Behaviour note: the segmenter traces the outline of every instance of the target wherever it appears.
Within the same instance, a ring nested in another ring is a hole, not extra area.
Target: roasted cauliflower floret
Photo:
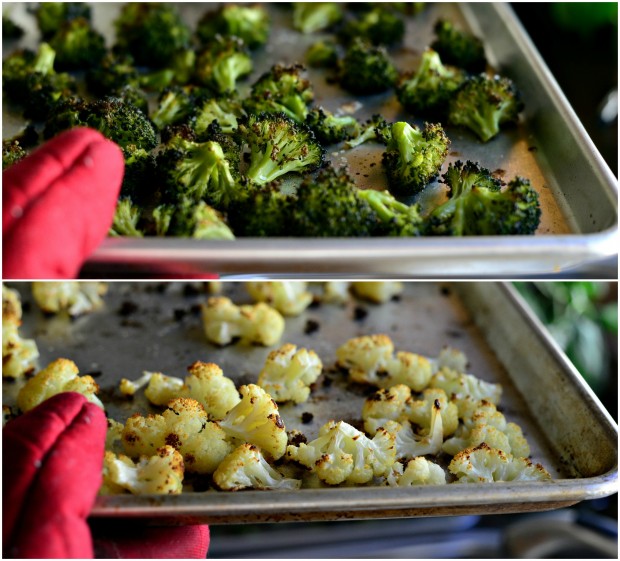
[[[184,471],[183,458],[179,452],[169,445],[156,449],[154,456],[142,456],[136,464],[128,457],[124,455],[117,455],[110,451],[105,451],[103,470],[103,484],[100,490],[100,494],[116,494],[128,491],[133,494],[181,494],[183,485]]]
[[[184,379],[183,394],[200,402],[211,419],[220,420],[241,401],[234,382],[223,374],[222,370],[217,364],[197,361],[188,367],[189,375]]]
[[[202,318],[203,326],[207,340],[218,345],[228,345],[236,339],[245,344],[258,344],[266,346],[274,345],[281,339],[285,325],[284,319],[280,313],[269,305],[262,302],[254,305],[247,305],[237,306],[229,299],[225,297],[211,297],[206,304],[202,304]]]
[[[77,316],[100,308],[104,303],[102,297],[107,291],[107,284],[100,282],[58,281],[39,281],[32,283],[32,293],[36,303],[44,312],[53,314],[65,311],[71,316]]]
[[[298,462],[314,471],[322,481],[332,485],[339,484],[343,482],[361,484],[369,482],[373,477],[387,474],[395,460],[395,437],[383,429],[379,429],[372,440],[346,422],[329,421],[319,429],[318,438],[308,443],[302,443],[298,446],[288,445],[287,450],[287,458]]]
[[[263,302],[268,304],[273,307],[285,316],[296,316],[302,313],[313,301],[313,297],[311,293],[307,291],[307,282],[297,282],[291,281],[287,282],[277,281],[255,281],[246,283],[246,289],[255,302]]]
[[[412,459],[404,466],[401,462],[396,462],[386,480],[387,484],[391,486],[437,485],[442,485],[446,484],[446,474],[441,466],[421,456]]]
[[[427,431],[430,429],[431,422],[435,400],[439,401],[443,427],[443,437],[448,436],[454,433],[457,429],[459,425],[458,410],[457,406],[449,400],[444,391],[439,388],[428,388],[422,391],[421,399],[417,400],[412,399],[409,405],[409,420],[416,425]]]
[[[336,304],[343,304],[349,301],[350,297],[350,287],[351,283],[347,281],[325,281],[322,286],[322,290],[321,301],[325,303]]]
[[[268,463],[257,446],[245,442],[239,446],[221,462],[213,475],[213,480],[219,489],[233,491],[249,488],[258,489],[286,489],[290,490],[297,489],[301,486],[301,480],[285,478]]]
[[[219,464],[234,448],[227,438],[226,434],[216,422],[209,421],[207,414],[202,405],[195,400],[187,398],[177,398],[170,402],[167,409],[161,414],[144,416],[135,414],[127,419],[123,432],[123,442],[126,452],[133,457],[143,455],[152,456],[155,450],[165,445],[170,445],[182,454],[186,471],[204,474],[212,474]]]
[[[152,404],[159,406],[165,406],[173,399],[180,397],[191,397],[184,395],[183,390],[184,383],[182,379],[165,375],[158,372],[154,372],[144,371],[141,377],[133,381],[125,378],[121,379],[119,388],[122,393],[127,396],[132,396],[140,389],[146,385],[145,395]]]
[[[242,400],[231,409],[219,424],[226,434],[237,441],[250,443],[257,446],[271,459],[276,460],[283,456],[286,450],[287,440],[287,435],[284,424],[279,414],[277,405],[268,393],[259,386],[254,384],[240,386],[239,391]]]
[[[378,334],[350,339],[336,350],[337,362],[339,366],[348,370],[350,379],[354,382],[373,385],[382,388],[388,388],[397,384],[404,384],[416,391],[420,391],[427,387],[432,374],[432,367],[430,361],[423,356],[408,352],[397,352],[394,357],[394,346],[392,341],[387,335]]]
[[[113,452],[117,454],[124,453],[125,449],[124,449],[122,437],[124,426],[123,424],[108,417],[107,422],[108,427],[106,433],[105,450]]]
[[[34,376],[28,380],[20,390],[17,397],[17,406],[23,412],[28,411],[54,395],[64,392],[76,392],[84,395],[87,400],[103,408],[103,405],[96,395],[100,388],[90,375],[79,376],[78,366],[71,360],[59,358],[48,365]]]
[[[403,290],[403,286],[402,282],[388,281],[366,281],[362,282],[353,282],[350,287],[356,297],[379,304],[384,303],[401,294]]]
[[[441,350],[436,359],[432,360],[434,369],[434,373],[443,368],[447,368],[461,372],[466,372],[468,367],[468,360],[466,355],[461,350],[448,346],[444,346]]]
[[[454,399],[459,409],[459,415],[461,415],[461,407],[458,402],[463,399],[468,398],[475,400],[480,400],[484,399],[493,403],[496,405],[500,402],[502,391],[501,385],[487,382],[471,374],[461,372],[448,368],[443,367],[431,377],[429,385],[430,387],[443,389],[446,394]]]
[[[7,405],[3,405],[2,408],[2,426],[4,427],[5,424],[13,418],[13,413],[11,408]]]
[[[476,447],[463,450],[454,456],[448,467],[449,472],[457,477],[457,481],[463,483],[505,481],[523,481],[550,480],[551,476],[541,464],[533,464],[528,458],[516,458],[512,455],[490,447],[483,443]]]
[[[377,429],[384,426],[389,421],[394,421],[402,424],[408,421],[409,417],[409,407],[412,400],[410,388],[403,384],[398,384],[388,389],[380,389],[366,399],[362,407],[362,418],[364,422],[364,428],[365,432],[372,436],[376,433]]]
[[[39,356],[38,348],[35,341],[31,339],[25,339],[20,335],[19,330],[22,324],[22,308],[20,295],[17,291],[9,288],[2,284],[2,357],[3,361],[2,366],[3,377],[17,378],[30,373],[36,369],[36,362]]]
[[[303,348],[298,349],[294,344],[286,344],[269,354],[256,382],[278,403],[289,401],[300,403],[306,401],[310,393],[310,385],[314,383],[322,372],[322,362],[314,351]]]

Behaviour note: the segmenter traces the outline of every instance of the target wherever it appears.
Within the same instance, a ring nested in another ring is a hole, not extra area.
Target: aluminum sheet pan
[[[353,335],[388,333],[397,348],[434,356],[447,344],[466,352],[472,374],[503,385],[502,409],[508,419],[520,423],[532,449],[532,460],[542,462],[552,475],[554,481],[541,483],[500,483],[403,488],[373,487],[306,489],[292,492],[264,491],[186,493],[179,496],[123,496],[99,497],[92,514],[97,517],[136,517],[161,523],[326,520],[548,510],[617,492],[617,426],[509,285],[490,283],[406,283],[401,298],[379,306],[351,299],[345,306],[323,304],[309,308],[297,318],[287,318],[284,340],[317,351],[326,369],[308,403],[280,407],[287,430],[297,428],[313,439],[321,425],[332,417],[354,422],[360,418],[365,393],[347,386],[343,376],[329,369],[335,363],[335,349]],[[184,377],[186,366],[197,360],[216,362],[238,385],[255,381],[269,348],[233,346],[218,348],[205,341],[196,307],[207,298],[200,284],[111,283],[104,309],[72,321],[62,317],[44,317],[33,303],[28,284],[16,284],[27,303],[23,336],[34,336],[41,351],[41,365],[61,355],[75,360],[82,374],[96,373],[109,416],[124,421],[131,413],[152,411],[140,391],[131,402],[118,395],[117,384],[122,377],[137,378],[144,369]],[[243,283],[225,283],[223,292],[238,303],[250,301]],[[4,403],[12,403],[20,384],[3,382]],[[318,330],[308,333],[308,320],[318,323]],[[312,422],[302,423],[302,413],[312,413]],[[320,295],[319,283],[310,285],[310,291]]]
[[[617,209],[617,181],[593,145],[507,3],[435,3],[409,22],[405,44],[394,56],[400,70],[416,68],[421,51],[433,38],[432,26],[438,17],[446,17],[483,37],[491,67],[515,80],[527,105],[519,127],[504,131],[488,144],[482,144],[466,131],[447,127],[453,146],[448,160],[475,159],[491,170],[504,170],[507,179],[519,174],[530,178],[539,191],[543,212],[541,225],[535,237],[495,237],[388,239],[306,239],[284,238],[256,239],[242,238],[231,242],[172,239],[108,238],[87,263],[82,276],[94,278],[179,277],[211,272],[229,275],[248,274],[331,274],[430,277],[489,277],[560,274],[618,254]],[[274,25],[270,44],[256,57],[256,68],[247,85],[274,62],[297,62],[312,39],[291,30],[290,12],[270,4]],[[338,150],[331,157],[337,163],[345,158],[361,187],[378,188],[386,186],[380,164],[382,148],[368,144],[351,151]],[[413,119],[402,111],[392,93],[364,98],[355,115],[362,119],[379,110],[389,119]],[[336,111],[354,100],[335,85],[327,84],[322,73],[313,70],[309,73],[316,90],[316,102]],[[106,36],[110,45],[113,41],[112,22],[118,9],[119,3],[93,4],[95,24]],[[13,15],[29,30],[20,45],[36,45],[37,34],[22,4],[13,3]],[[207,4],[179,3],[179,8],[192,24],[207,8]],[[5,108],[3,127],[5,136],[17,127],[20,120]],[[421,203],[426,204],[444,195],[437,182],[426,190]]]

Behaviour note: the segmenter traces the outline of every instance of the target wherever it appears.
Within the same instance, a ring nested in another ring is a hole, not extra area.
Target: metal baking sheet
[[[457,277],[547,275],[566,272],[618,254],[617,209],[617,181],[597,151],[507,3],[430,3],[423,13],[409,21],[404,47],[394,54],[399,70],[415,69],[421,52],[433,37],[432,25],[439,17],[449,18],[483,38],[491,67],[515,80],[527,105],[518,128],[504,131],[488,144],[481,144],[470,133],[447,126],[452,145],[448,160],[475,159],[491,170],[504,170],[507,179],[519,174],[530,178],[539,191],[543,211],[541,225],[536,236],[393,239],[306,239],[284,238],[257,239],[241,238],[231,242],[154,238],[148,239],[108,238],[85,265],[82,275],[90,278],[177,277],[213,272],[226,275],[259,274],[317,274],[402,275],[418,277]],[[270,3],[274,29],[269,44],[256,56],[256,66],[245,87],[274,62],[290,63],[302,60],[306,47],[314,39],[291,30],[290,12]],[[351,151],[337,150],[331,157],[336,163],[346,160],[360,187],[384,188],[385,184],[380,164],[382,148],[368,144]],[[391,93],[364,98],[355,115],[362,119],[380,110],[388,119],[406,119],[421,124],[420,120],[401,112],[398,102]],[[327,83],[321,71],[309,71],[316,93],[316,103],[337,111],[354,100],[336,86]],[[93,3],[95,24],[113,44],[112,22],[120,5],[116,3]],[[5,3],[28,32],[19,45],[35,45],[38,38],[31,16],[26,15],[23,4]],[[207,4],[179,3],[179,9],[192,24],[207,9]],[[3,128],[6,137],[21,120],[5,108]],[[443,195],[442,187],[437,182],[425,190],[423,205]]]
[[[545,465],[553,477],[553,482],[479,484],[408,488],[367,486],[289,491],[196,492],[173,496],[100,496],[91,515],[98,517],[131,517],[155,520],[159,523],[327,520],[548,510],[617,492],[617,426],[524,305],[510,285],[491,283],[406,283],[402,296],[381,306],[352,299],[344,306],[323,304],[311,307],[299,316],[286,319],[286,329],[282,340],[317,351],[326,369],[307,403],[280,407],[287,430],[299,429],[311,440],[323,423],[332,418],[357,422],[366,393],[347,385],[343,375],[333,370],[336,348],[352,336],[386,332],[397,348],[435,357],[445,344],[466,352],[472,373],[486,380],[503,384],[501,407],[507,418],[520,424],[532,448],[532,459]],[[220,348],[206,342],[197,307],[208,298],[201,283],[110,283],[103,310],[71,320],[66,317],[44,317],[33,302],[28,284],[10,284],[21,291],[26,307],[23,335],[35,338],[41,351],[41,365],[61,356],[75,360],[82,374],[95,374],[109,416],[123,422],[131,413],[153,411],[140,392],[131,400],[121,397],[117,389],[121,377],[136,378],[146,369],[184,378],[187,366],[197,360],[216,362],[237,385],[254,382],[270,348],[234,346]],[[243,283],[224,283],[224,293],[238,303],[251,302]],[[3,381],[3,404],[12,403],[20,384]],[[309,290],[320,295],[321,283],[310,283]],[[302,423],[302,413],[313,413],[311,423]],[[318,329],[309,333],[308,321],[316,322]]]

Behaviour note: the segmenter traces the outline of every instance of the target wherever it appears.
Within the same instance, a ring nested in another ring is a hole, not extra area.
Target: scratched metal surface
[[[326,369],[307,403],[280,407],[287,430],[298,429],[312,439],[325,421],[338,418],[358,424],[365,392],[347,385],[343,376],[332,370],[336,348],[349,338],[363,334],[388,333],[397,348],[435,357],[444,345],[451,345],[467,353],[471,372],[486,380],[503,384],[501,407],[508,419],[520,423],[531,446],[533,460],[543,463],[555,478],[552,483],[533,484],[453,485],[443,488],[399,490],[368,486],[351,489],[337,488],[294,492],[188,493],[178,497],[100,497],[93,515],[107,517],[130,516],[174,523],[180,520],[225,523],[238,521],[305,520],[543,510],[611,493],[616,484],[617,432],[559,355],[549,354],[539,329],[524,319],[521,306],[502,285],[458,283],[407,283],[401,298],[379,306],[352,299],[344,306],[324,304],[312,307],[296,318],[287,318],[283,340],[317,351]],[[219,348],[205,341],[196,307],[207,298],[201,284],[110,283],[103,310],[72,320],[65,317],[44,317],[32,302],[28,284],[11,284],[19,288],[27,305],[22,334],[36,339],[41,353],[40,365],[62,356],[76,361],[81,373],[95,374],[109,416],[123,422],[131,413],[156,411],[145,400],[141,391],[131,402],[119,395],[117,388],[121,377],[137,378],[143,370],[159,371],[183,378],[187,366],[197,360],[216,362],[237,385],[254,382],[270,348],[234,346]],[[238,303],[250,302],[243,283],[225,283],[223,292]],[[11,404],[21,384],[3,381],[3,403]],[[316,322],[318,330],[307,334],[308,320]],[[358,307],[367,312],[363,320],[355,319]],[[320,283],[310,285],[310,291],[319,295]],[[311,423],[302,422],[303,413],[312,413]]]
[[[399,70],[415,69],[423,48],[433,39],[432,24],[440,17],[447,17],[484,38],[491,67],[515,79],[527,104],[519,126],[506,130],[488,144],[479,143],[469,132],[447,126],[452,145],[448,161],[472,158],[492,170],[502,170],[507,179],[519,174],[530,178],[540,194],[543,213],[540,227],[535,237],[520,237],[344,240],[328,239],[240,239],[230,242],[165,239],[108,239],[86,264],[84,276],[99,278],[141,276],[154,277],[214,271],[233,275],[247,273],[278,274],[319,273],[471,277],[476,276],[550,274],[566,271],[593,260],[617,255],[617,182],[596,151],[562,95],[506,5],[489,3],[431,3],[422,14],[409,20],[404,46],[393,53]],[[290,11],[269,3],[274,26],[269,44],[255,56],[255,71],[240,88],[244,89],[274,62],[292,63],[302,60],[307,46],[315,39],[292,31]],[[347,163],[361,188],[382,188],[386,186],[380,163],[382,147],[366,143],[354,150],[331,149],[330,158],[338,164]],[[363,97],[354,114],[362,119],[380,110],[388,119],[406,119],[421,125],[422,121],[404,113],[392,93]],[[350,107],[354,98],[326,80],[322,71],[309,70],[316,93],[316,103],[335,111]],[[35,46],[38,39],[32,17],[25,12],[25,3],[4,3],[28,32],[18,44],[3,44],[4,53],[15,46]],[[111,45],[114,37],[112,23],[120,5],[116,3],[93,3],[94,21]],[[216,4],[178,3],[184,17],[194,25],[200,15]],[[418,197],[425,208],[445,198],[443,187],[435,181]],[[4,104],[3,137],[11,135],[22,121]]]

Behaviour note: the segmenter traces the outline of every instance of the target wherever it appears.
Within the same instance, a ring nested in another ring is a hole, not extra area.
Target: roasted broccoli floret
[[[249,147],[250,151],[249,166],[245,173],[248,179],[259,185],[264,185],[273,181],[284,174],[292,172],[311,172],[322,166],[324,159],[325,151],[316,139],[313,132],[303,124],[299,124],[282,113],[278,114],[262,113],[258,115],[252,114],[240,121],[237,131],[237,135],[241,142]]]
[[[265,9],[259,5],[246,5],[226,4],[217,9],[207,11],[198,23],[196,31],[198,38],[206,45],[218,35],[239,37],[252,50],[265,44],[269,38],[270,26],[270,19]]]
[[[293,5],[293,27],[297,30],[305,34],[309,34],[325,30],[337,23],[343,18],[343,10],[341,6],[338,2],[295,2]]]
[[[8,14],[3,12],[2,17],[2,36],[4,40],[13,40],[18,39],[23,36],[24,30],[21,26],[14,22]]]
[[[186,48],[189,44],[191,33],[189,28],[182,20],[175,5],[155,2],[133,2],[124,4],[114,24],[116,33],[116,42],[115,49],[120,52],[128,52],[133,56],[136,64],[160,68],[164,67],[172,61],[176,52]]]
[[[450,124],[467,127],[471,130],[485,143],[497,135],[504,124],[518,123],[519,114],[523,107],[520,95],[514,83],[508,78],[497,75],[491,76],[480,74],[468,78],[453,96],[450,102],[448,119]]]
[[[82,18],[76,18],[64,23],[49,41],[50,46],[56,51],[56,67],[61,70],[74,70],[91,68],[97,66],[106,53],[105,38],[93,28],[89,20]]]
[[[330,165],[320,172],[316,178],[310,176],[305,179],[297,190],[297,199],[291,211],[290,218],[291,222],[290,229],[291,235],[303,237],[339,237],[358,236],[363,237],[372,235],[377,223],[377,218],[370,206],[360,195],[361,191],[357,187],[345,168],[337,169]]]
[[[345,42],[349,42],[353,41],[357,38],[362,38],[370,42],[375,45],[383,45],[390,46],[400,43],[403,39],[405,31],[405,26],[404,21],[401,15],[386,7],[374,5],[371,10],[366,10],[354,18],[345,23],[339,35]]]
[[[442,180],[449,188],[447,201],[434,209],[428,217],[428,232],[433,235],[521,235],[534,234],[539,225],[541,213],[538,194],[527,179],[517,177],[504,186],[500,180],[492,176],[490,171],[471,161],[464,163],[460,161],[450,165]]]
[[[406,110],[412,113],[427,116],[437,116],[442,117],[447,113],[449,101],[465,79],[465,74],[460,70],[454,67],[445,66],[437,52],[431,49],[426,49],[422,55],[419,66],[415,72],[404,74],[399,80],[396,87],[396,97]]]
[[[325,145],[330,145],[334,144],[357,137],[360,133],[361,126],[356,119],[350,115],[344,115],[338,116],[323,107],[315,107],[307,114],[306,123],[314,132],[318,140]]]
[[[132,105],[141,110],[147,116],[149,112],[149,103],[147,95],[143,90],[136,86],[127,83],[126,85],[112,92],[110,97],[116,97],[126,104]]]
[[[144,233],[140,226],[143,213],[143,208],[135,203],[128,197],[120,197],[115,210],[112,224],[108,235],[112,236],[143,237]]]
[[[157,106],[150,116],[151,120],[160,131],[167,126],[181,123],[186,121],[193,109],[193,97],[188,90],[179,86],[174,86],[165,89],[160,94],[158,98]]]
[[[387,191],[379,191],[371,189],[360,191],[359,196],[368,202],[369,205],[377,215],[380,224],[376,228],[376,235],[383,236],[421,236],[424,232],[425,222],[420,212],[419,205],[417,204],[408,205],[397,200]]]
[[[310,81],[304,76],[305,68],[299,64],[288,66],[277,64],[263,74],[253,85],[249,96],[244,101],[244,108],[249,113],[284,113],[290,118],[298,122],[305,122],[309,109],[309,105],[314,99],[314,94]]]
[[[168,235],[198,239],[210,239],[231,240],[235,238],[233,233],[226,223],[220,212],[213,208],[203,201],[195,202],[185,200],[175,206],[167,232]]]
[[[305,54],[305,61],[308,66],[314,68],[336,68],[339,57],[339,54],[337,44],[331,40],[326,39],[317,41],[308,47]]]
[[[238,236],[255,237],[279,237],[291,235],[288,226],[291,210],[295,203],[295,196],[281,192],[278,184],[276,182],[266,185],[255,185],[250,183],[237,200],[233,201],[228,210],[228,217],[233,230]]]
[[[241,102],[235,95],[230,95],[214,97],[210,95],[204,95],[198,97],[194,103],[192,112],[189,121],[199,140],[206,133],[208,134],[209,128],[214,122],[218,125],[220,132],[226,134],[232,134],[237,128],[239,119],[246,115]]]
[[[38,27],[44,40],[48,40],[62,27],[64,23],[79,18],[83,18],[90,22],[91,16],[91,8],[88,3],[78,2],[40,2],[32,10],[37,22]]]
[[[251,55],[242,40],[236,37],[217,37],[197,54],[195,66],[195,78],[198,83],[208,87],[217,94],[231,93],[235,92],[238,80],[248,75],[253,69],[253,63]]]
[[[356,37],[348,47],[343,58],[340,62],[339,78],[341,86],[350,93],[362,95],[381,93],[392,87],[398,77],[398,73],[384,46],[375,46],[363,39]]]
[[[436,38],[431,44],[431,48],[438,52],[442,60],[447,64],[453,65],[472,73],[484,72],[486,65],[486,60],[484,46],[481,40],[470,33],[456,29],[452,22],[444,20],[438,20],[434,27]]]
[[[16,163],[27,155],[29,149],[34,147],[38,144],[39,134],[36,129],[32,124],[28,124],[20,133],[10,138],[3,140],[2,164],[4,169]]]
[[[139,73],[135,65],[133,57],[127,53],[117,53],[112,51],[105,54],[98,65],[87,70],[85,77],[85,81],[89,92],[96,96],[101,96],[108,95],[120,89],[128,84],[138,85],[139,81]]]
[[[392,125],[390,138],[382,158],[382,163],[385,170],[391,191],[397,194],[408,195],[417,194],[437,176],[447,156],[450,142],[440,124],[425,123],[423,130],[406,122],[397,122]]]
[[[382,115],[378,114],[374,114],[364,123],[360,125],[360,130],[359,134],[351,139],[346,141],[345,146],[348,148],[353,148],[362,144],[368,141],[377,141],[386,144],[391,134],[391,123],[388,123]]]
[[[203,200],[225,207],[234,199],[239,188],[239,177],[238,170],[240,153],[238,145],[228,137],[220,141],[210,140],[202,143],[175,137],[157,157],[158,174],[163,178],[168,196],[171,201],[186,199],[197,202]]]

